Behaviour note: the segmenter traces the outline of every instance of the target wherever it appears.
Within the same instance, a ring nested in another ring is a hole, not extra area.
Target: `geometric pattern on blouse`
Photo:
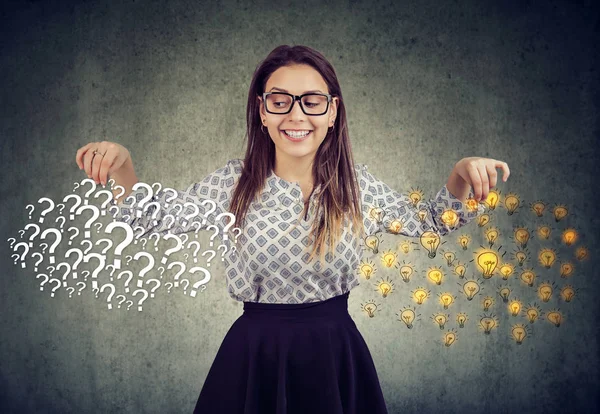
[[[178,190],[174,199],[172,191],[161,190],[145,203],[158,202],[161,207],[154,220],[155,205],[142,212],[136,205],[147,196],[145,189],[139,188],[118,204],[119,208],[114,220],[127,223],[133,228],[140,226],[144,229],[143,236],[156,232],[161,236],[196,231],[199,222],[202,229],[214,224],[219,230],[218,238],[229,248],[224,256],[226,285],[230,296],[239,301],[269,303],[305,303],[325,300],[345,293],[359,284],[358,265],[363,257],[364,241],[355,239],[347,226],[334,253],[327,252],[323,266],[316,257],[309,263],[309,235],[313,221],[320,185],[312,192],[306,217],[300,217],[304,207],[302,192],[299,183],[286,181],[271,172],[261,194],[251,204],[246,216],[246,227],[234,246],[232,241],[235,224],[229,227],[229,237],[224,239],[222,234],[231,219],[224,217],[216,219],[218,215],[227,211],[234,186],[242,172],[242,159],[231,159],[222,167],[183,190]],[[479,203],[477,211],[468,211],[460,200],[454,197],[445,186],[430,200],[423,200],[415,207],[409,197],[394,190],[370,173],[365,164],[355,164],[355,171],[360,189],[363,220],[366,235],[382,232],[397,234],[389,229],[393,220],[399,220],[403,223],[399,234],[418,238],[424,231],[436,231],[442,236],[463,226],[485,211],[484,206]],[[450,229],[441,219],[442,212],[452,208],[458,216],[458,223]],[[182,207],[188,202],[198,206],[199,213],[188,220],[184,218],[195,212],[192,206]],[[369,216],[369,210],[379,206],[380,216]],[[428,212],[422,222],[419,218],[418,212],[423,208]],[[131,196],[137,201],[132,203]]]

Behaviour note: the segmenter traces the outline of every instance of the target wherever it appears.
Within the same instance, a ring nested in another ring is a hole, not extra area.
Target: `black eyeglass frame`
[[[309,93],[298,96],[299,95],[293,95],[289,93],[281,92],[263,92],[263,101],[265,109],[268,113],[280,115],[287,114],[291,112],[296,101],[298,101],[300,106],[303,113],[309,116],[321,116],[327,113],[330,103],[332,100],[332,95],[330,94]],[[272,94],[281,94],[290,96],[293,100],[288,111],[284,113],[282,112],[273,112],[268,110],[266,102],[267,96]],[[301,101],[302,97],[313,95],[323,96],[327,97],[327,106],[324,112],[319,114],[310,114],[306,112],[304,107]]]

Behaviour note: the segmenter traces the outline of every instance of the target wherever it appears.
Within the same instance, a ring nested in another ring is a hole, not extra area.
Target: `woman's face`
[[[279,160],[287,160],[291,158],[303,158],[307,157],[312,160],[328,132],[328,128],[333,127],[337,111],[338,97],[333,97],[326,114],[314,116],[305,114],[300,107],[298,100],[294,103],[291,112],[284,114],[267,113],[261,95],[260,99],[260,112],[262,123],[268,130],[270,136],[276,147],[276,155]],[[278,68],[269,78],[264,92],[285,92],[295,95],[301,95],[310,91],[321,91],[317,93],[329,94],[327,85],[321,75],[315,69],[308,65],[295,65]],[[309,135],[300,141],[294,141],[285,134],[284,130],[310,130]]]

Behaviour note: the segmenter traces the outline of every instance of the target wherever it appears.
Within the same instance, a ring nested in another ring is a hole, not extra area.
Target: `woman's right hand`
[[[76,161],[79,168],[85,170],[89,178],[92,178],[98,184],[106,185],[109,175],[120,169],[130,156],[129,151],[123,146],[117,143],[106,141],[100,142],[91,142],[78,149],[76,155]],[[94,149],[97,153],[94,156]]]

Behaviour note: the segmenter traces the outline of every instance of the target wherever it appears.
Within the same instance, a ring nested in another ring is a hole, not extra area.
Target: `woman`
[[[244,160],[234,158],[200,182],[191,185],[174,200],[172,192],[162,191],[152,197],[161,207],[155,220],[151,216],[155,207],[147,208],[140,217],[133,213],[133,203],[147,194],[145,189],[131,190],[137,181],[129,152],[119,144],[104,141],[89,143],[77,151],[77,163],[94,180],[105,185],[109,176],[126,191],[117,201],[120,208],[117,219],[143,228],[145,233],[180,234],[213,225],[223,231],[223,243],[228,247],[225,274],[230,297],[244,303],[244,313],[234,323],[223,340],[197,400],[195,413],[312,413],[387,413],[386,407],[374,364],[367,346],[347,310],[349,291],[358,284],[357,267],[362,255],[364,236],[380,231],[417,237],[429,229],[443,235],[469,222],[485,209],[474,200],[467,200],[472,185],[478,200],[485,199],[490,189],[496,185],[496,167],[505,168],[505,182],[509,170],[504,162],[479,157],[465,158],[456,164],[447,183],[432,200],[414,206],[411,199],[394,191],[370,173],[365,165],[354,164],[348,132],[344,102],[334,68],[319,52],[304,46],[281,46],[274,49],[255,71],[248,96],[247,117],[248,144]],[[195,220],[183,220],[193,209],[181,210],[180,205],[193,202],[200,213]],[[454,208],[459,220],[450,226],[442,218],[442,212]],[[421,220],[417,214],[417,206],[429,213]],[[235,215],[235,224],[219,214],[228,213]],[[235,226],[243,230],[236,240]],[[398,232],[398,219],[403,224]]]

